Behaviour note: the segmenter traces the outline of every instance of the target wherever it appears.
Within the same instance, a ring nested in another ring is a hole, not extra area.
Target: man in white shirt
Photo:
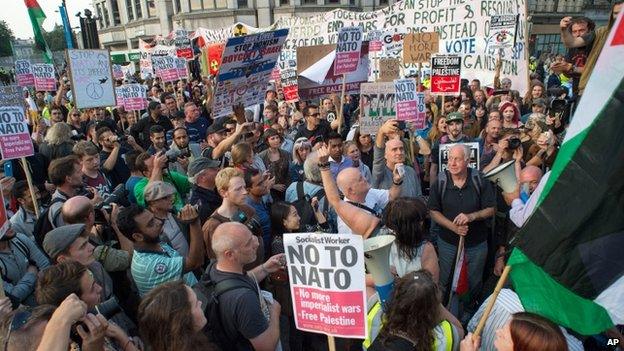
[[[343,170],[337,175],[337,184],[340,190],[344,195],[344,200],[373,214],[379,216],[389,201],[396,199],[401,194],[401,185],[403,181],[403,176],[398,174],[396,170],[393,173],[393,184],[389,190],[383,189],[373,189],[370,184],[357,168],[350,167]],[[351,229],[345,224],[342,218],[338,217],[337,221],[338,233],[353,233]]]
[[[519,185],[519,191],[513,193],[510,212],[510,218],[517,227],[521,227],[532,213],[536,205],[542,191],[548,179],[550,172],[546,173],[542,178],[542,173],[541,169],[535,166],[528,166],[521,170]]]

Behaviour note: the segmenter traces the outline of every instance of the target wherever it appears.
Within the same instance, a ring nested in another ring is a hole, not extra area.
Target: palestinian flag
[[[27,7],[33,30],[34,36],[35,45],[43,52],[44,59],[46,63],[53,63],[52,58],[52,54],[43,36],[43,32],[42,25],[46,17],[46,16],[36,0],[24,0]]]
[[[624,25],[622,12],[609,35],[586,88],[549,177],[539,198],[535,211],[518,233],[516,245],[509,260],[513,284],[526,310],[542,315],[555,322],[584,335],[597,334],[617,324],[624,324],[624,202],[624,66],[621,61],[624,56]]]

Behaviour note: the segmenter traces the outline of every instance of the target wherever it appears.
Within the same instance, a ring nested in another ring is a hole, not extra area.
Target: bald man
[[[285,268],[285,254],[274,255],[264,263],[248,272],[244,272],[244,266],[255,261],[257,249],[259,245],[258,238],[243,224],[236,222],[227,222],[219,225],[212,235],[211,245],[217,259],[216,263],[211,263],[206,272],[212,281],[216,283],[227,280],[229,284],[240,287],[226,291],[219,296],[219,312],[222,326],[228,340],[225,348],[232,350],[275,350],[279,342],[279,318],[281,307],[277,301],[267,302],[270,315],[269,320],[265,318],[259,298],[259,293],[258,283],[270,274]]]
[[[358,169],[353,167],[342,170],[337,177],[337,183],[338,187],[344,196],[344,200],[356,206],[365,210],[380,218],[381,213],[389,201],[391,201],[399,197],[401,192],[401,185],[403,177],[396,171],[393,172],[393,183],[389,190],[383,189],[374,189]],[[337,220],[338,233],[355,233],[345,223],[340,216]]]
[[[401,186],[400,197],[418,197],[422,196],[422,192],[420,180],[413,167],[405,165],[405,152],[404,145],[400,138],[393,137],[403,132],[398,128],[398,121],[394,120],[389,120],[381,126],[376,137],[374,151],[374,157],[372,174],[373,176],[373,187],[380,189],[390,189],[394,181],[394,172],[397,167],[404,169],[404,175],[400,183],[395,185]]]
[[[542,191],[548,179],[550,172],[546,173],[543,177],[541,169],[535,166],[528,166],[521,170],[518,190],[512,194],[504,194],[507,200],[511,196],[513,199],[511,203],[511,208],[509,213],[511,221],[518,227],[522,227],[527,218],[531,215],[536,205]]]
[[[90,199],[83,196],[75,196],[68,199],[63,205],[61,209],[61,214],[65,224],[85,224],[85,232],[89,234],[89,241],[96,245],[92,256],[103,265],[106,271],[111,272],[127,270],[130,266],[133,248],[132,242],[120,233],[116,225],[116,221],[111,220],[116,218],[119,209],[116,205],[113,209],[114,216],[109,217],[112,223],[110,226],[115,233],[120,244],[121,249],[113,247],[111,243],[107,243],[105,239],[99,234],[106,230],[106,223],[100,227],[98,222],[98,226],[94,231],[95,221],[95,211]]]

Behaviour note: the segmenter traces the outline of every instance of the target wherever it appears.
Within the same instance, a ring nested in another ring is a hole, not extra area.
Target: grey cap
[[[540,106],[547,107],[547,101],[543,98],[537,98],[532,101],[532,105],[536,105]]]
[[[222,162],[210,159],[206,157],[199,157],[192,160],[188,166],[187,175],[189,177],[195,177],[199,173],[204,170],[210,168],[220,168]]]
[[[155,201],[166,197],[172,195],[176,193],[175,187],[171,184],[167,182],[159,181],[154,181],[148,183],[144,190],[144,200],[147,202]]]
[[[43,242],[43,249],[52,260],[55,260],[59,254],[67,250],[67,248],[85,231],[85,224],[72,224],[61,226],[52,230],[45,235]]]

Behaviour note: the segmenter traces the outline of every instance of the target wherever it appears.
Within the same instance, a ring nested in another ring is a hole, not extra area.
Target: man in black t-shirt
[[[152,126],[159,125],[166,131],[173,129],[173,125],[169,118],[162,115],[161,105],[160,102],[151,101],[148,106],[148,116],[141,119],[131,128],[130,133],[139,144],[146,150],[150,145],[150,130]]]
[[[564,17],[560,22],[562,40],[565,44],[565,37],[570,35],[575,38],[582,38],[586,45],[581,47],[570,47],[564,62],[554,63],[551,67],[555,73],[562,73],[572,78],[573,84],[573,92],[575,96],[578,94],[578,88],[581,74],[583,73],[585,64],[588,56],[593,46],[595,35],[595,25],[593,21],[586,17]]]
[[[320,119],[319,107],[315,105],[309,105],[303,109],[303,113],[306,123],[300,126],[294,138],[294,140],[304,137],[308,139],[313,146],[320,142],[325,142],[331,130],[330,124],[326,120]]]

